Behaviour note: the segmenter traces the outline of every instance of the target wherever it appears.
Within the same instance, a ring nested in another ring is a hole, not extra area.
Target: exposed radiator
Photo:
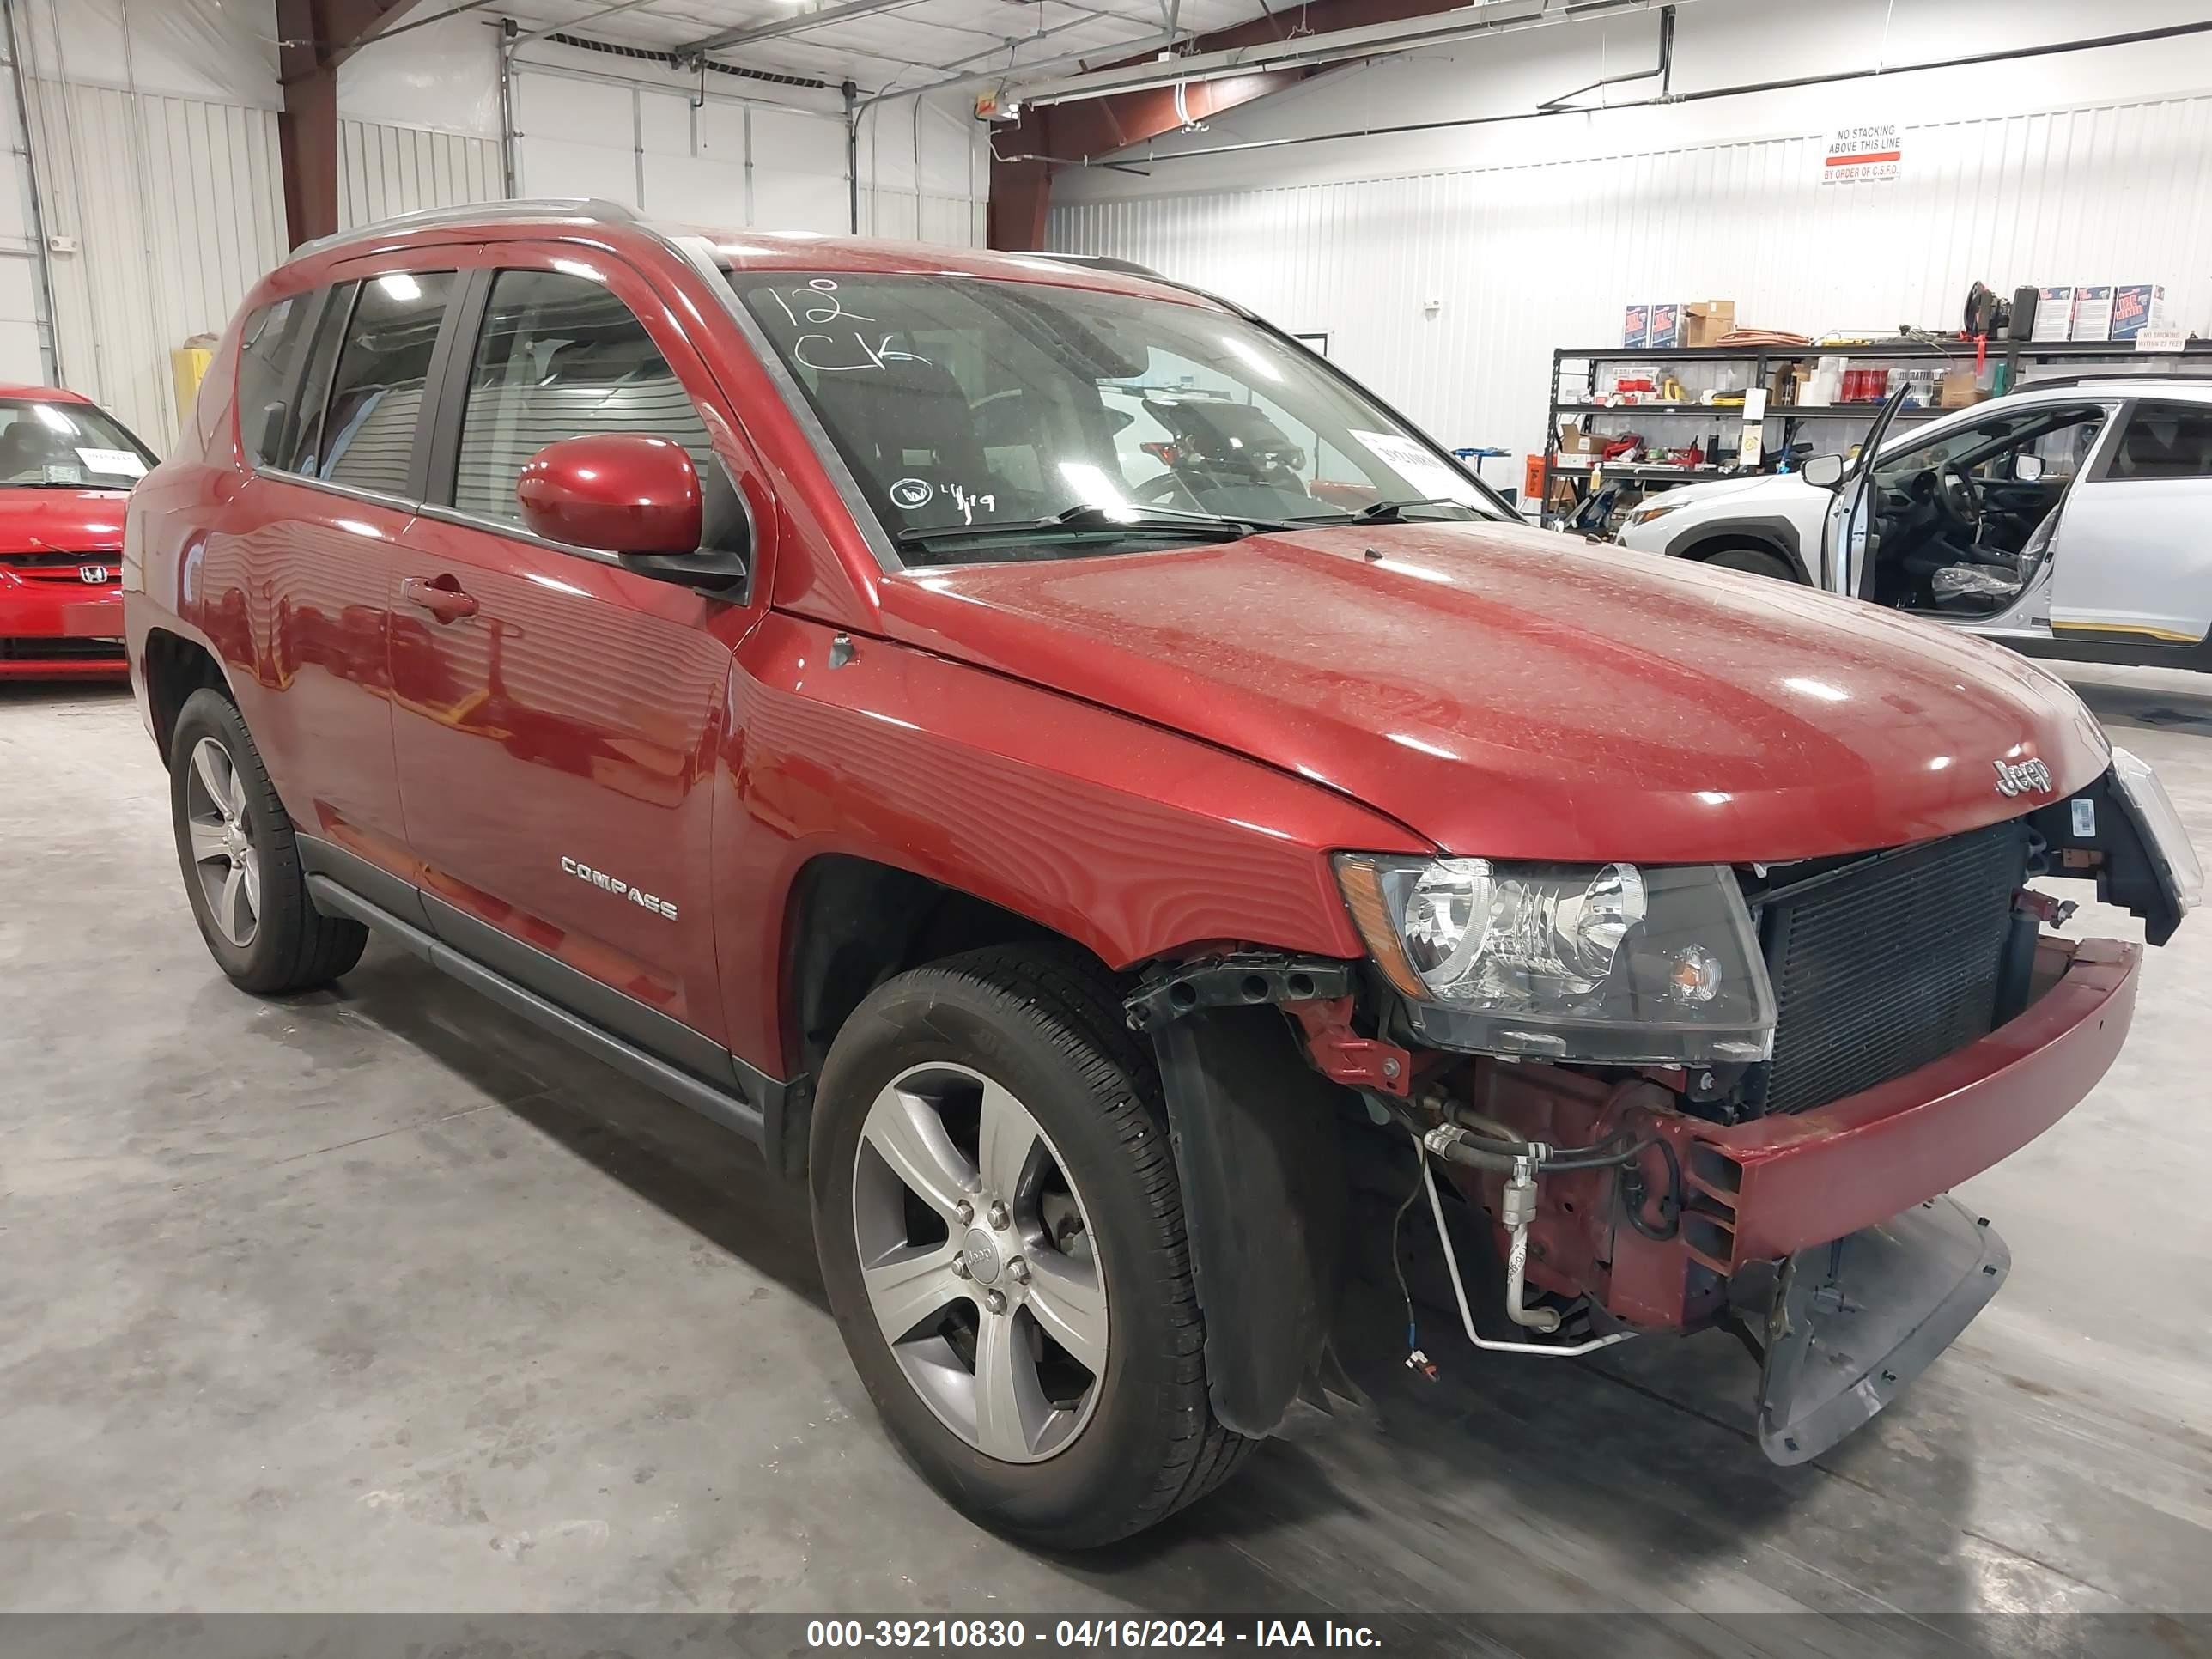
[[[1778,1026],[1763,1103],[1768,1113],[1806,1110],[1905,1073],[1982,1037],[1992,1029],[2014,893],[2024,879],[2028,846],[2026,824],[2016,821],[1953,836],[1841,868],[1776,895],[1762,909],[1761,929],[1777,1000]]]

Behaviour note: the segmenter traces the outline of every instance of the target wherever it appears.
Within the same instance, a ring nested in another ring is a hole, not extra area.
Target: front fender
[[[789,1075],[771,995],[789,959],[784,929],[793,886],[807,863],[826,854],[846,854],[909,872],[1019,915],[1085,946],[1116,970],[1202,944],[1240,943],[1342,960],[1365,956],[1334,881],[1328,854],[1350,847],[1418,854],[1435,849],[1398,823],[1310,781],[1136,719],[905,645],[857,635],[833,656],[834,628],[772,611],[738,648],[726,768],[735,798],[718,811],[717,940],[732,997],[732,1048],[773,1075]]]

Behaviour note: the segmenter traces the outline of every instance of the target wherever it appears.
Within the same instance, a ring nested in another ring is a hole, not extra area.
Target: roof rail
[[[1158,271],[1137,262],[1110,255],[1053,252],[1038,250],[1024,257],[1046,258],[1058,263],[1136,276],[1178,286],[1186,286],[1164,276]]]
[[[2011,389],[2014,392],[2117,381],[2133,383],[2176,383],[2191,386],[2212,385],[2212,368],[2166,369],[2146,366],[2136,368],[2118,368],[2023,379]]]
[[[311,240],[291,251],[293,259],[363,240],[417,228],[490,221],[523,221],[544,219],[576,219],[614,222],[636,222],[641,216],[628,205],[600,198],[514,198],[514,199],[433,208],[404,214],[333,233]]]

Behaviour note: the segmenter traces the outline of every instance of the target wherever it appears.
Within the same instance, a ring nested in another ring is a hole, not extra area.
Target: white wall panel
[[[276,111],[40,80],[29,83],[34,141],[40,152],[48,234],[75,238],[76,248],[52,259],[58,342],[65,382],[108,406],[158,450],[172,442],[179,423],[171,383],[170,351],[196,334],[221,332],[248,287],[285,254]]]
[[[0,383],[39,385],[51,379],[45,352],[47,325],[40,291],[39,242],[35,231],[33,191],[10,78],[0,77],[0,153],[6,160],[0,163]]]
[[[752,225],[763,228],[818,231],[826,234],[849,234],[850,223],[845,128],[842,117],[832,119],[757,106],[751,118]]]
[[[1054,248],[1121,255],[1237,298],[1288,329],[1330,332],[1333,356],[1447,442],[1532,450],[1541,442],[1551,349],[1617,340],[1620,306],[1632,300],[1733,297],[1740,323],[1813,331],[1841,327],[1955,326],[1969,283],[2160,280],[2179,319],[2203,328],[2212,310],[2212,98],[2197,94],[2035,113],[1906,124],[1905,179],[1897,185],[1822,188],[1818,180],[1820,139],[1809,134],[1596,157],[1179,196],[1097,200],[1054,206],[1048,229]]]
[[[349,228],[424,209],[503,199],[504,186],[498,141],[447,131],[342,118],[340,125],[340,222]]]
[[[803,230],[841,235],[852,229],[846,131],[842,109],[735,97],[714,89],[695,108],[693,93],[658,83],[524,61],[514,77],[519,189],[525,195],[596,195],[637,207],[655,216],[713,228]],[[940,98],[882,105],[863,116],[859,148],[860,234],[970,246],[981,245],[989,167],[981,130],[966,115],[966,100]]]

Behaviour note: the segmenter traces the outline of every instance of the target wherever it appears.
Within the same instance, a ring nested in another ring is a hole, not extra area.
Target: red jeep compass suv
[[[1340,1263],[1366,1236],[1345,1171],[1380,1167],[1418,1225],[1434,1225],[1470,1337],[1520,1364],[1653,1334],[1733,1323],[1764,1352],[1761,1434],[1778,1460],[1808,1458],[1872,1414],[1984,1304],[2008,1265],[1998,1238],[1938,1195],[2049,1127],[2105,1073],[2130,1024],[2141,947],[2066,936],[2035,875],[2090,877],[2162,943],[2202,884],[2171,804],[2055,678],[2002,650],[1861,605],[1527,529],[1418,429],[1278,330],[1218,299],[1100,262],[655,227],[602,204],[520,203],[394,221],[307,247],[248,296],[175,453],[131,498],[125,580],[131,671],[171,780],[182,876],[210,951],[242,988],[281,995],[343,975],[373,927],[501,1004],[762,1145],[771,1166],[810,1182],[817,1248],[843,1340],[894,1438],[955,1504],[1032,1540],[1089,1545],[1141,1528],[1218,1484],[1334,1364]]]

